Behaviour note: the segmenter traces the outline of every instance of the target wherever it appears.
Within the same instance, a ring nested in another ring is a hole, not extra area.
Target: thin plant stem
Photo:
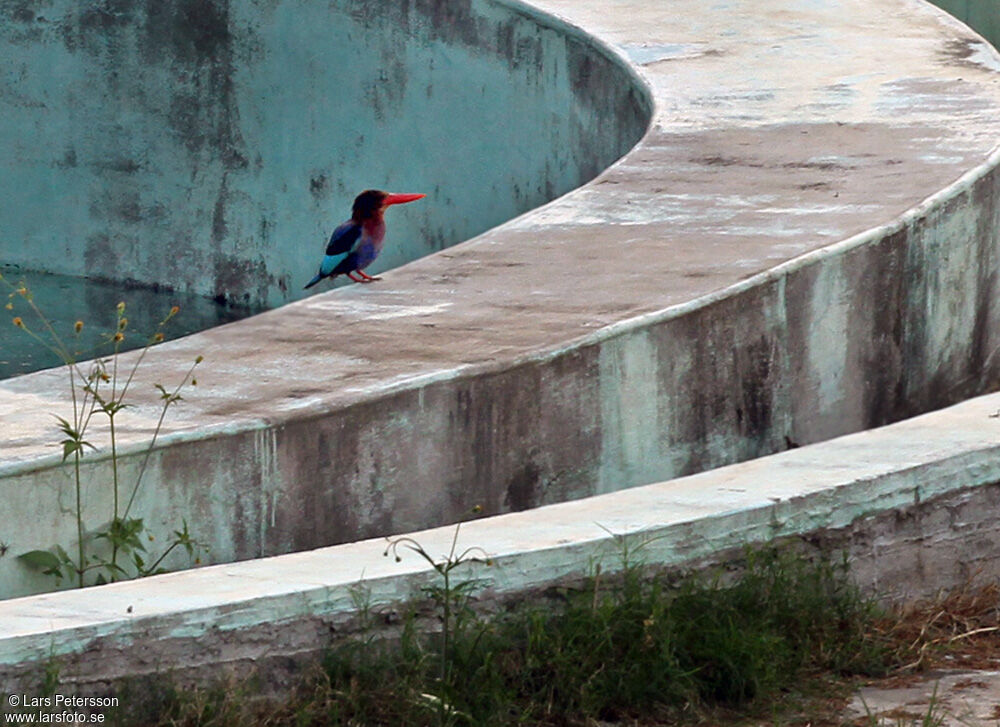
[[[118,324],[114,339],[113,367],[111,387],[111,406],[105,408],[109,421],[109,427],[112,467],[113,501],[113,509],[112,528],[117,527],[119,522],[119,476],[115,419],[118,404],[124,397],[123,391],[120,398],[116,397],[117,391],[119,354],[120,352],[124,303],[118,305]],[[112,550],[111,559],[113,580],[116,567],[119,548],[118,539],[112,538]]]
[[[112,411],[108,413],[111,444],[112,474],[113,484],[113,512],[112,527],[116,526],[119,519],[118,515],[119,511],[119,484],[118,459],[116,442],[115,415]],[[113,569],[117,564],[118,548],[117,539],[112,539],[112,548],[111,561]]]
[[[451,545],[446,562],[440,564],[439,570],[443,576],[444,584],[442,651],[441,678],[444,685],[450,685],[450,666],[451,662],[449,649],[450,645],[451,610],[452,592],[450,586],[450,570],[457,564],[454,557],[460,530],[461,522],[458,522],[455,528]]]
[[[178,307],[173,307],[162,321],[160,321],[157,327],[157,331],[148,339],[146,344],[141,351],[138,358],[132,368],[127,379],[124,384],[119,398],[123,399],[136,373],[146,354],[152,345],[162,339],[162,328],[175,316],[178,311]]]
[[[82,518],[82,493],[80,467],[80,461],[81,455],[79,447],[74,452],[74,470],[76,501],[76,516],[78,540],[78,587],[83,589],[84,585],[83,577],[85,568],[84,551],[83,525]]]
[[[182,544],[179,540],[174,540],[170,545],[146,570],[149,573],[154,573],[159,566],[175,548]]]
[[[69,364],[74,361],[73,357],[47,318],[41,311],[29,295],[22,295],[29,306],[48,331],[56,345],[58,349],[58,353],[65,363]]]
[[[450,573],[450,569],[445,569],[443,574],[444,586],[443,621],[442,656],[441,673],[442,683],[446,685],[449,684],[450,670],[448,667],[450,663],[449,653],[451,604]]]
[[[147,449],[142,463],[123,515],[123,519],[127,518],[144,475],[147,469],[148,463],[162,427],[162,423],[171,404],[177,401],[178,392],[188,383],[196,366],[201,362],[202,358],[198,356],[182,380],[169,395],[165,396],[163,405],[149,445]]]

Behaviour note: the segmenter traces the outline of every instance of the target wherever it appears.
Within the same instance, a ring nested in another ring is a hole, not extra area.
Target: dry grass
[[[873,623],[873,639],[883,642],[892,654],[889,675],[877,678],[865,678],[829,672],[808,673],[797,688],[778,695],[768,704],[757,704],[734,709],[689,709],[686,714],[678,712],[672,720],[639,722],[644,727],[673,725],[697,727],[892,727],[898,725],[939,725],[945,716],[935,700],[924,707],[902,707],[876,716],[872,715],[850,719],[846,716],[847,706],[857,689],[868,686],[883,689],[908,687],[928,678],[927,673],[942,670],[1000,670],[1000,585],[972,580],[955,589],[887,613]],[[956,690],[978,686],[974,676],[953,685]],[[999,705],[992,717],[1000,722]]]
[[[893,665],[888,676],[873,679],[831,678],[818,681],[828,693],[811,700],[807,695],[802,703],[787,702],[779,718],[769,721],[751,719],[727,724],[826,727],[888,727],[899,724],[934,725],[943,723],[943,715],[933,702],[921,713],[902,707],[875,717],[871,715],[850,720],[844,716],[850,695],[861,686],[889,689],[908,687],[928,678],[926,673],[941,670],[997,670],[1000,666],[1000,585],[970,580],[958,588],[895,610],[873,624],[877,637],[891,648]],[[955,684],[953,688],[959,690],[980,685],[973,676]],[[1000,720],[1000,706],[994,717]]]
[[[893,672],[902,675],[938,668],[996,669],[1000,664],[1000,587],[997,583],[979,584],[969,580],[958,589],[912,605],[879,624],[883,637],[895,645],[898,665]]]

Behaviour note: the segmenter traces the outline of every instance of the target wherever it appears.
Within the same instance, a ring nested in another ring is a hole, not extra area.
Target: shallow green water
[[[78,359],[83,360],[111,353],[114,345],[108,341],[116,330],[118,302],[125,302],[125,317],[128,321],[121,350],[143,346],[175,304],[181,310],[162,329],[167,340],[248,316],[254,311],[228,308],[204,297],[184,293],[125,287],[119,284],[100,282],[74,277],[21,271],[0,266],[5,281],[18,285],[23,281],[31,292],[33,300],[55,332]],[[52,338],[45,325],[20,295],[10,296],[10,289],[0,281],[0,379],[61,365],[62,358],[12,323],[14,316],[20,317],[26,326],[51,344]],[[78,337],[73,330],[77,320],[85,323]],[[9,310],[5,307],[9,302],[14,306]]]

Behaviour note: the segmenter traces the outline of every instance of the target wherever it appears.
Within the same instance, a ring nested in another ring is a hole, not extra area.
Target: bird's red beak
[[[386,207],[395,204],[407,203],[421,199],[425,197],[425,194],[388,194],[385,198],[383,204]]]

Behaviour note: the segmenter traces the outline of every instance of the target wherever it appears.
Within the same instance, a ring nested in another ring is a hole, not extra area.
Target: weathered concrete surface
[[[962,583],[974,573],[985,579],[1000,577],[1000,524],[995,515],[1000,496],[1000,396],[994,394],[896,424],[679,479],[462,524],[457,547],[481,546],[494,563],[454,571],[453,577],[477,579],[482,587],[477,596],[483,608],[538,596],[553,586],[578,584],[598,561],[610,577],[621,567],[621,538],[629,538],[646,564],[670,569],[693,568],[740,558],[746,545],[791,539],[807,552],[847,553],[856,581],[891,600],[912,600]],[[356,588],[362,588],[373,614],[388,615],[405,601],[420,601],[437,576],[420,556],[384,557],[385,540],[377,539],[246,562],[214,566],[80,591],[67,591],[0,601],[0,691],[34,693],[45,662],[57,657],[63,684],[89,695],[112,679],[170,671],[176,679],[220,674],[220,666],[265,678],[348,633],[357,614]],[[411,534],[431,555],[445,557],[456,533],[452,526]]]
[[[849,719],[879,720],[878,723],[893,724],[934,724],[940,727],[985,727],[996,724],[1000,703],[1000,672],[992,670],[964,669],[949,669],[930,672],[913,677],[912,681],[904,686],[892,687],[870,686],[861,688],[851,701],[844,716]]]
[[[584,37],[530,8],[489,0],[470,2],[354,0],[314,3],[285,0],[106,0],[90,3],[58,0],[42,3],[0,2],[0,237],[0,261],[36,270],[135,281],[191,291],[240,304],[276,306],[303,296],[332,228],[349,215],[352,198],[365,187],[427,192],[434,202],[394,214],[388,246],[375,268],[393,267],[472,236],[588,181],[638,140],[647,126],[649,101],[629,71]]]
[[[914,0],[752,1],[722,5],[543,0],[535,4],[583,25],[630,56],[655,90],[655,121],[641,144],[586,187],[463,244],[392,271],[379,283],[331,292],[161,347],[141,368],[135,391],[143,396],[199,354],[207,356],[197,389],[171,415],[137,503],[160,531],[186,518],[216,561],[268,555],[451,522],[476,503],[492,514],[654,482],[899,419],[993,387],[998,375],[998,206],[996,141],[1000,138],[1000,60],[981,38],[940,11]],[[66,395],[61,373],[48,372],[0,383],[0,501],[13,512],[40,513],[29,532],[9,535],[12,553],[74,540],[71,523],[59,510],[70,502],[70,480],[57,468],[47,412],[65,412]],[[155,403],[147,399],[121,416],[126,475],[134,475],[156,418]],[[12,596],[48,586],[9,558],[0,560],[0,584]],[[107,490],[88,493],[87,523],[107,518]],[[85,474],[96,482],[108,464],[93,456]]]

